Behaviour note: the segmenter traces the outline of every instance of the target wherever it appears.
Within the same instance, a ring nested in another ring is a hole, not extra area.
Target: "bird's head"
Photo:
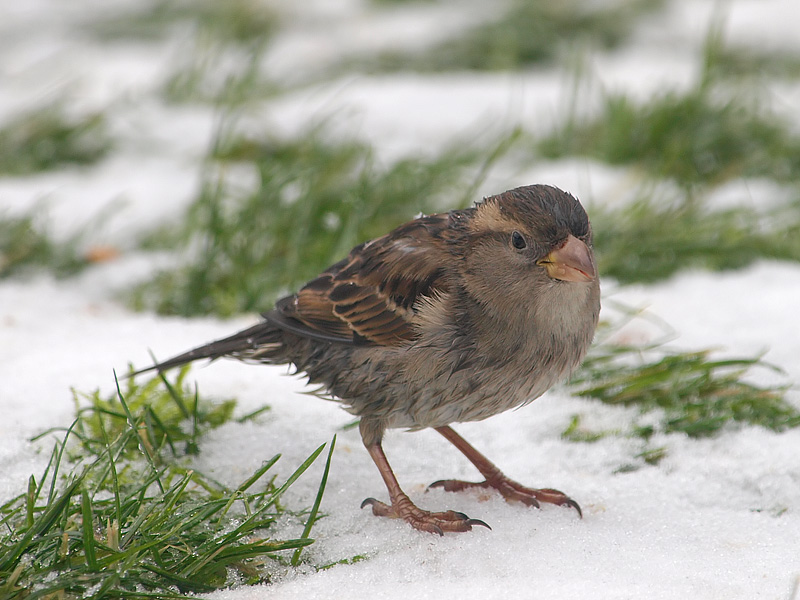
[[[464,270],[463,274],[466,285],[483,305],[518,306],[531,306],[549,298],[551,302],[559,298],[596,296],[599,285],[592,244],[592,232],[587,214],[576,198],[554,187],[542,184],[517,188],[485,199],[471,211],[459,243]]]

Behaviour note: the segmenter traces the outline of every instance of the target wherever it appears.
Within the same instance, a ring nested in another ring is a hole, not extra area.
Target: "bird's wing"
[[[283,329],[302,336],[340,343],[359,344],[397,345],[414,338],[416,333],[412,323],[415,302],[421,297],[447,292],[448,286],[446,271],[447,260],[446,237],[450,218],[447,213],[417,218],[384,236],[358,246],[351,251],[347,258],[334,265],[306,285],[296,294],[279,300],[274,310],[264,316]]]

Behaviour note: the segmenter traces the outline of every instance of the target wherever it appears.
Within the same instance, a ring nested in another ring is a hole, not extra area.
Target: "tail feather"
[[[203,345],[159,363],[131,373],[130,377],[155,370],[162,372],[201,359],[209,359],[213,360],[225,356],[233,356],[245,358],[262,354],[261,350],[280,343],[280,331],[267,320],[254,326],[222,339]]]

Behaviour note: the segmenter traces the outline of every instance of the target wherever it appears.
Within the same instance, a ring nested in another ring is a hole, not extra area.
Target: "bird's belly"
[[[487,362],[477,354],[466,360],[454,359],[449,353],[429,347],[386,348],[379,352],[372,347],[368,350],[349,350],[339,364],[346,367],[333,370],[317,365],[298,365],[309,373],[312,381],[323,383],[344,405],[345,409],[356,415],[379,421],[387,428],[408,428],[417,429],[442,426],[455,422],[478,421],[523,405],[535,399],[560,380],[579,362],[581,355],[568,356],[560,352],[547,353],[552,359],[532,358],[533,353],[520,353],[529,358],[510,358],[504,361]],[[324,361],[326,367],[333,361]]]
[[[473,372],[462,377],[451,377],[440,386],[432,385],[420,393],[409,412],[414,424],[404,424],[399,426],[422,427],[436,427],[455,422],[478,421],[526,404],[542,394],[555,382],[547,373],[520,373],[517,369],[505,372],[501,369],[494,369],[490,367],[479,373]]]
[[[370,390],[365,394],[354,394],[351,390],[341,389],[334,392],[343,399],[347,410],[360,416],[378,419],[388,428],[408,428],[417,429],[442,426],[450,423],[481,420],[530,402],[549,388],[562,376],[564,369],[542,364],[516,363],[498,365],[472,364],[455,370],[452,364],[422,352],[415,356],[413,349],[396,358],[402,361],[403,368],[395,368],[394,356],[387,354],[377,361],[374,353],[369,363],[356,367],[350,375],[359,373],[359,390]]]

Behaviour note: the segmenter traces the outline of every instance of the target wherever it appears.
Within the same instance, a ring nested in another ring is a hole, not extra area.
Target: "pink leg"
[[[556,489],[535,489],[526,487],[508,478],[487,458],[473,447],[463,438],[447,425],[435,429],[464,454],[475,466],[486,479],[482,482],[469,482],[457,480],[441,480],[433,483],[430,487],[441,487],[447,491],[459,491],[476,487],[485,488],[492,488],[498,490],[506,500],[521,502],[529,506],[539,507],[541,503],[548,503],[571,507],[577,510],[578,514],[582,518],[582,512],[578,503]]]
[[[369,453],[379,470],[389,492],[391,506],[372,498],[367,498],[360,507],[371,505],[373,513],[378,516],[397,518],[402,518],[417,530],[443,535],[444,531],[457,532],[470,531],[473,525],[480,525],[489,528],[488,524],[476,519],[471,519],[465,514],[453,511],[437,512],[426,511],[417,507],[402,490],[382,449],[380,442],[365,444]]]

